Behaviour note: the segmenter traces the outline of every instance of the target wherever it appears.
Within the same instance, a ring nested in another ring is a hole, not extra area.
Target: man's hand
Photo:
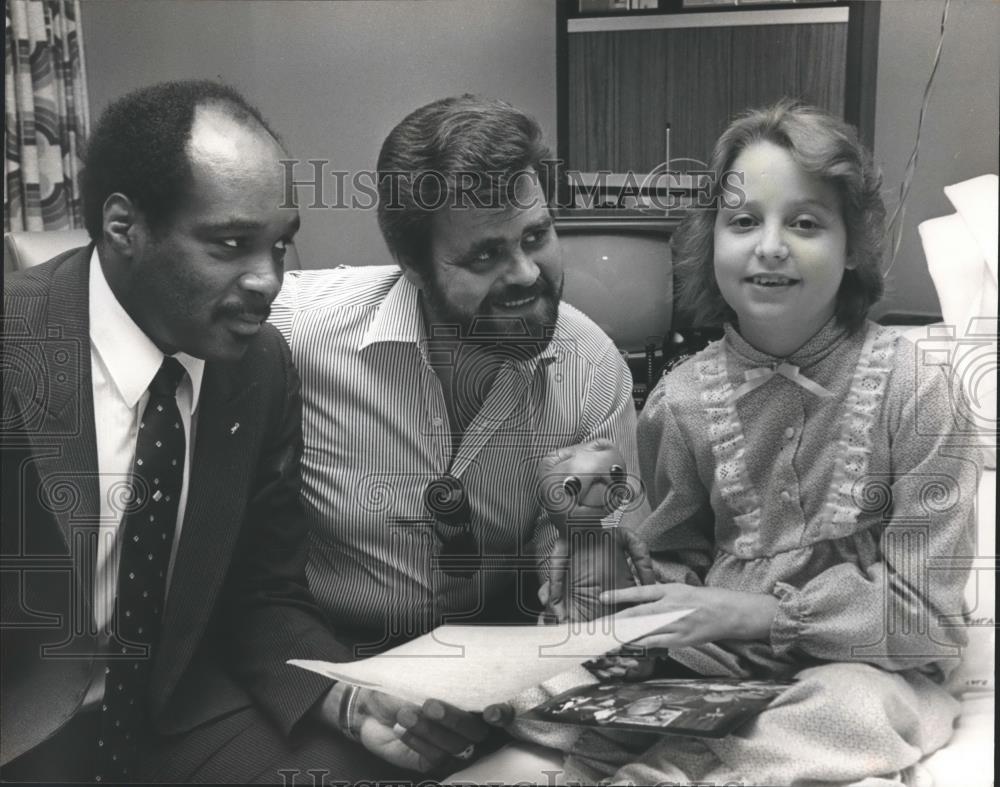
[[[647,653],[646,649],[634,645],[626,644],[615,650],[584,663],[584,667],[601,680],[610,681],[617,680],[629,682],[636,682],[645,680],[653,676],[656,665],[656,655],[652,652]]]
[[[622,527],[594,530],[572,527],[569,536],[558,538],[550,558],[549,582],[542,588],[541,599],[556,622],[589,620],[611,612],[598,598],[601,591],[618,587],[632,587],[637,579],[644,585],[655,582],[652,560],[646,547],[636,535]]]
[[[359,740],[364,747],[386,761],[403,768],[425,773],[445,766],[454,767],[470,759],[468,752],[489,735],[489,726],[478,716],[461,710],[441,701],[429,699],[420,706],[391,695],[370,689],[359,688],[350,712],[345,719],[340,709],[345,692],[350,688],[338,682],[319,705],[322,720],[352,738]],[[349,729],[342,729],[342,723],[349,725]]]
[[[672,648],[698,645],[727,639],[750,640],[768,640],[778,604],[777,598],[766,594],[735,591],[721,588],[694,586],[678,583],[666,583],[607,591],[601,594],[601,601],[608,605],[627,603],[636,605],[617,613],[622,618],[687,609],[693,610],[690,614],[670,624],[654,634],[637,641],[636,645],[659,648]]]

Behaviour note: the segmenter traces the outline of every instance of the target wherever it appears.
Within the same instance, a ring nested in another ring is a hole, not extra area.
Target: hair
[[[240,122],[258,125],[280,144],[280,139],[257,110],[235,89],[219,82],[204,80],[187,80],[160,83],[136,90],[116,100],[104,111],[87,144],[81,178],[85,226],[92,240],[99,242],[103,234],[103,206],[109,195],[123,193],[141,210],[151,230],[155,233],[168,225],[182,201],[191,182],[192,174],[186,149],[197,107],[210,105],[218,107]]]
[[[430,269],[431,225],[435,214],[445,207],[510,206],[516,198],[513,189],[524,174],[533,168],[548,204],[554,198],[557,173],[552,156],[542,139],[542,130],[534,118],[503,101],[468,94],[438,100],[413,111],[390,132],[382,145],[377,164],[379,204],[377,214],[380,230],[394,259],[423,273]]]
[[[675,308],[683,324],[696,328],[718,326],[736,316],[723,298],[714,275],[714,231],[720,200],[730,187],[727,176],[739,154],[755,144],[766,141],[786,149],[799,167],[831,184],[838,194],[847,234],[847,252],[852,268],[845,271],[837,296],[835,318],[853,333],[862,326],[870,309],[884,293],[884,283],[880,268],[886,212],[880,192],[881,177],[865,147],[859,142],[855,130],[845,122],[820,109],[784,99],[771,106],[750,111],[738,117],[719,138],[712,153],[707,207],[694,208],[675,233],[672,245],[678,287]]]

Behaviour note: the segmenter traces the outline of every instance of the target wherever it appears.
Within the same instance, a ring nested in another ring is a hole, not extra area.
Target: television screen
[[[556,221],[556,228],[563,251],[565,270],[564,300],[584,312],[606,332],[621,350],[633,353],[642,352],[651,342],[659,348],[670,329],[672,314],[672,271],[669,245],[671,224],[659,223],[649,225],[627,220],[598,220],[589,221]]]

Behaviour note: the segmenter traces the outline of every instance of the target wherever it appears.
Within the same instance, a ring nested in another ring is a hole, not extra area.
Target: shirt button
[[[441,427],[443,423],[443,419],[439,417],[436,417],[432,418],[432,425],[435,427]]]
[[[787,490],[783,490],[780,494],[781,500],[787,503],[791,501],[792,497],[791,493]]]
[[[784,432],[784,436],[788,439],[792,439],[795,435],[795,429],[792,427],[787,427]]]

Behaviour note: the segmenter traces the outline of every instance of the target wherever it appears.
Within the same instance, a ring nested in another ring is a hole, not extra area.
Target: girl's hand
[[[623,618],[688,609],[693,610],[690,614],[668,625],[656,633],[634,643],[645,647],[668,648],[699,645],[726,639],[751,640],[768,640],[779,601],[774,596],[710,587],[693,586],[679,583],[669,583],[611,590],[601,594],[600,600],[607,605],[626,603],[636,604],[617,614]]]

